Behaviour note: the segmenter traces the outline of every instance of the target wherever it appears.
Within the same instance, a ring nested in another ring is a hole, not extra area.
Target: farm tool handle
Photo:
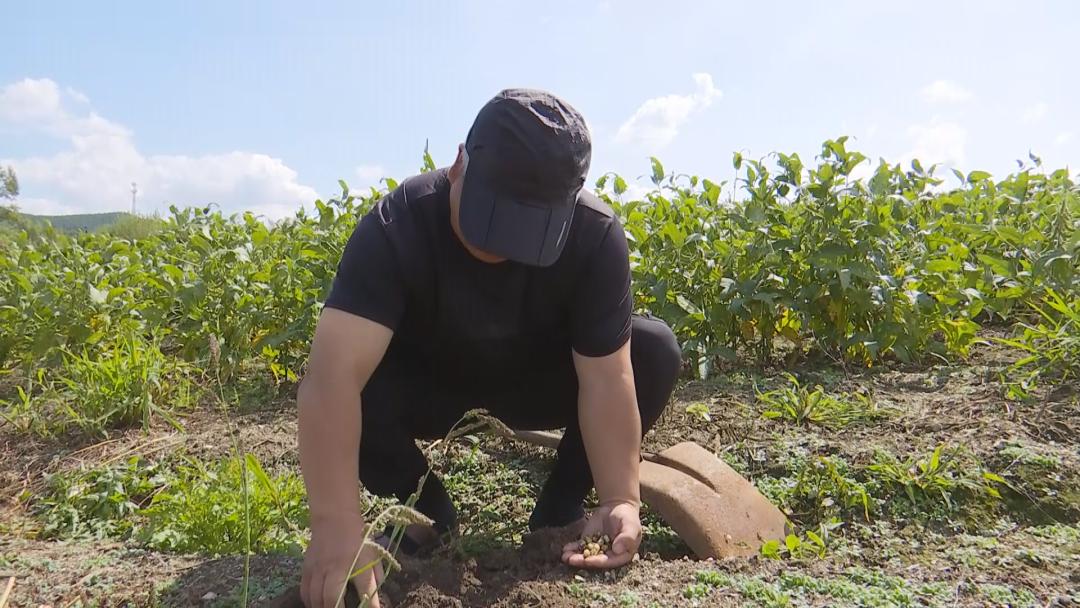
[[[3,593],[0,597],[0,608],[4,608],[7,604],[9,597],[14,586],[16,580],[15,576],[11,576],[8,581]]]
[[[552,431],[544,431],[514,430],[512,437],[540,447],[544,447],[556,450],[562,438],[562,434]],[[646,461],[653,462],[657,461],[655,454],[651,452],[642,452],[642,458]]]

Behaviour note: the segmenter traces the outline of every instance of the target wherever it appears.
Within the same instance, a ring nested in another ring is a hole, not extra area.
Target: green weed
[[[142,543],[159,550],[203,553],[215,555],[244,553],[248,550],[263,552],[297,552],[303,543],[303,530],[307,528],[306,494],[301,478],[292,472],[274,476],[267,475],[251,454],[243,458],[230,458],[211,467],[194,460],[180,468],[168,485],[154,496],[150,504],[142,511],[147,523],[138,532],[137,537]],[[244,504],[243,479],[249,476],[255,481],[249,485],[246,510]]]
[[[1027,398],[1035,387],[1043,381],[1066,382],[1077,379],[1080,368],[1080,298],[1075,295],[1069,298],[1048,287],[1042,302],[1029,305],[1038,315],[1036,323],[1017,323],[1018,337],[1007,339],[998,339],[998,342],[1018,349],[1027,354],[1012,365],[1005,379],[1007,397],[1014,399]]]
[[[39,396],[31,397],[33,380],[31,380],[31,391],[29,392],[21,386],[16,386],[16,397],[12,400],[0,399],[0,419],[18,430],[19,432],[44,436],[50,434],[50,425],[44,408],[40,403],[45,399]],[[45,370],[41,369],[39,375],[38,383]]]
[[[763,557],[775,559],[791,558],[796,560],[812,558],[824,558],[828,552],[832,536],[831,532],[844,524],[840,520],[833,520],[819,524],[817,530],[806,530],[802,535],[788,534],[783,542],[776,540],[770,540],[762,545],[760,552]]]
[[[84,471],[70,471],[46,476],[46,490],[41,497],[33,500],[32,512],[43,524],[39,537],[46,539],[87,537],[102,538],[108,537],[127,538],[133,531],[142,508],[149,503],[154,493],[167,484],[167,471],[158,463],[148,462],[134,455],[121,464]]]
[[[1001,496],[995,485],[1007,483],[999,475],[983,470],[977,463],[965,462],[956,449],[946,451],[940,444],[929,455],[901,462],[890,453],[879,451],[876,455],[876,461],[868,467],[868,472],[887,489],[901,490],[913,507],[937,503],[945,507],[948,512],[955,510],[957,498],[971,498],[985,500],[999,500]]]
[[[849,395],[830,395],[819,385],[812,390],[802,385],[794,375],[786,374],[790,385],[758,394],[758,399],[766,408],[762,415],[766,418],[787,420],[799,425],[814,424],[828,428],[837,429],[859,422],[867,422],[884,417],[886,413],[877,409],[870,397],[860,393]]]
[[[128,335],[93,349],[85,348],[78,354],[62,348],[62,365],[55,371],[40,367],[24,387],[16,386],[14,400],[0,400],[0,417],[20,431],[45,436],[61,434],[74,429],[92,435],[107,436],[110,430],[134,426],[148,427],[155,418],[181,428],[175,414],[191,407],[197,399],[198,390],[192,379],[191,367],[163,355],[157,343],[146,341],[134,335]]]
[[[705,422],[711,422],[712,418],[710,409],[708,405],[704,403],[694,403],[685,408],[686,413],[692,417],[699,419]]]
[[[711,587],[703,583],[690,583],[683,589],[682,594],[684,598],[692,600],[701,600],[708,596],[712,589]]]
[[[609,594],[594,588],[586,587],[583,583],[583,578],[579,576],[575,582],[565,583],[567,592],[570,596],[583,601],[591,605],[598,605],[607,606],[614,605],[616,600]]]
[[[685,598],[697,601],[707,598],[715,589],[730,588],[737,590],[745,599],[755,602],[755,605],[773,608],[783,608],[789,605],[791,598],[777,586],[763,581],[755,577],[743,575],[733,575],[715,570],[700,570],[695,573],[695,580],[684,588],[682,593]]]
[[[1038,537],[1054,544],[1063,545],[1070,545],[1074,548],[1076,553],[1080,554],[1080,525],[1075,524],[1071,525],[1060,523],[1043,526],[1033,527],[1029,529],[1034,536]]]
[[[860,519],[869,520],[872,500],[866,485],[855,478],[855,472],[851,471],[850,465],[841,458],[820,456],[800,457],[792,458],[788,466],[793,474],[785,477],[762,476],[755,479],[755,484],[761,492],[796,520],[805,523],[821,522],[835,516],[846,518],[854,512]]]
[[[976,587],[980,596],[990,601],[993,605],[1006,606],[1012,608],[1024,608],[1038,605],[1038,600],[1031,592],[1026,589],[1010,587],[1002,585],[985,583],[981,584]]]
[[[726,587],[732,585],[732,578],[727,574],[714,570],[700,570],[695,573],[695,581],[689,584],[683,589],[682,594],[684,598],[692,600],[701,600],[707,597],[716,588]]]
[[[854,568],[848,570],[846,578],[822,578],[794,572],[782,572],[779,576],[778,585],[783,591],[804,596],[809,594],[831,599],[831,604],[883,607],[908,607],[932,605],[943,605],[952,596],[952,589],[946,583],[931,583],[914,586],[902,578],[883,575]]]
[[[64,365],[56,377],[61,390],[58,396],[60,411],[63,417],[60,425],[71,424],[86,432],[103,435],[111,428],[135,425],[149,426],[152,418],[159,417],[180,428],[170,411],[192,404],[194,390],[182,367],[166,358],[155,344],[145,342],[131,335],[119,341],[96,357],[84,350],[80,355],[64,349]]]
[[[1031,466],[1052,471],[1058,469],[1061,465],[1061,460],[1057,455],[1044,453],[1031,446],[1027,446],[1015,441],[1005,443],[998,452],[1000,456],[1010,461],[1009,466],[1015,464]]]
[[[828,457],[817,457],[799,469],[796,482],[792,492],[794,497],[811,508],[810,515],[816,520],[820,520],[830,513],[845,513],[853,509],[859,509],[864,519],[870,520],[870,497],[865,485],[852,478],[849,473],[847,463],[840,459]]]

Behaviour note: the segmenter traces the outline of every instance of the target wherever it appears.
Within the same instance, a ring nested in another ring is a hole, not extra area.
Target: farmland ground
[[[647,449],[658,449],[683,440],[695,440],[722,456],[788,509],[804,529],[817,530],[834,515],[844,523],[832,531],[823,558],[812,554],[707,562],[697,560],[654,514],[646,512],[647,534],[641,560],[615,573],[576,572],[551,560],[522,538],[534,491],[550,456],[538,448],[488,435],[456,442],[436,464],[459,505],[463,530],[452,546],[426,560],[404,560],[404,571],[394,574],[384,590],[394,606],[833,606],[1009,606],[1080,605],[1080,425],[1080,402],[1073,386],[1044,386],[1032,402],[1005,401],[998,375],[1015,355],[991,345],[978,345],[965,365],[917,366],[890,364],[863,370],[845,369],[820,361],[793,370],[804,384],[821,384],[828,394],[866,393],[884,414],[872,422],[832,428],[767,418],[754,391],[787,386],[778,369],[728,368],[710,382],[684,382],[660,425],[646,438]],[[44,440],[0,426],[0,584],[16,576],[12,606],[234,606],[243,575],[243,558],[150,550],[135,540],[36,540],[43,519],[36,507],[46,492],[46,474],[107,468],[135,456],[172,468],[182,456],[212,463],[230,456],[230,427],[238,428],[240,440],[270,474],[297,473],[295,404],[290,394],[250,394],[228,418],[206,403],[182,420],[183,432],[157,421],[148,432],[135,428],[115,434],[107,441]],[[966,450],[946,478],[963,477],[975,468],[1001,477],[1001,501],[954,489],[947,504],[931,490],[914,492],[915,502],[869,468],[886,452],[902,462],[931,454],[937,445]],[[301,558],[293,553],[256,554],[251,561],[251,604],[258,605],[298,580]],[[841,466],[841,477],[867,490],[869,519],[860,506],[839,509],[845,490],[818,480],[816,500],[792,490],[814,465],[817,455]]]

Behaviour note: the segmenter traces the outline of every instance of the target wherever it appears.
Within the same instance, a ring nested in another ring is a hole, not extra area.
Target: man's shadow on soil
[[[518,606],[547,606],[551,598],[544,595],[532,583],[561,583],[574,581],[575,575],[588,573],[567,566],[560,561],[561,548],[566,541],[565,534],[544,531],[527,536],[519,546],[501,543],[493,537],[489,539],[482,533],[471,535],[470,544],[488,546],[485,551],[467,555],[450,547],[425,558],[404,558],[402,571],[393,573],[383,588],[393,606],[417,606],[423,608],[442,606],[482,606],[502,603]],[[621,579],[626,573],[624,569],[610,572],[611,580]]]
[[[163,590],[160,596],[160,605],[174,607],[227,607],[240,606],[244,577],[244,557],[239,555],[210,558],[184,571]],[[252,555],[250,561],[248,595],[248,606],[270,606],[274,600],[292,586],[299,585],[303,557],[292,555],[276,555]]]

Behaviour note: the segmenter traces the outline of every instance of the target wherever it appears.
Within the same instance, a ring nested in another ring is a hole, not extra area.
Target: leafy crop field
[[[932,168],[871,163],[842,138],[825,142],[812,165],[786,153],[753,160],[735,154],[727,182],[670,173],[654,158],[650,191],[633,198],[623,176],[602,175],[595,188],[618,211],[631,242],[636,306],[672,323],[685,350],[685,373],[666,415],[645,440],[650,450],[693,439],[724,458],[788,513],[799,532],[752,559],[702,562],[646,507],[647,536],[641,560],[616,573],[575,572],[553,561],[544,538],[525,535],[527,515],[550,454],[482,431],[425,447],[462,512],[462,532],[451,546],[425,561],[404,560],[384,588],[386,597],[404,606],[1066,606],[1080,602],[1080,395],[1080,189],[1066,170],[1046,170],[1036,157],[1003,179],[981,172],[941,176]],[[0,231],[0,590],[14,576],[11,606],[259,606],[297,580],[307,531],[305,498],[296,455],[295,391],[309,342],[340,253],[356,221],[394,181],[379,188],[342,194],[272,225],[248,214],[228,217],[211,208],[172,209],[169,217],[127,229],[69,235],[38,225]],[[388,504],[361,496],[372,516]]]

